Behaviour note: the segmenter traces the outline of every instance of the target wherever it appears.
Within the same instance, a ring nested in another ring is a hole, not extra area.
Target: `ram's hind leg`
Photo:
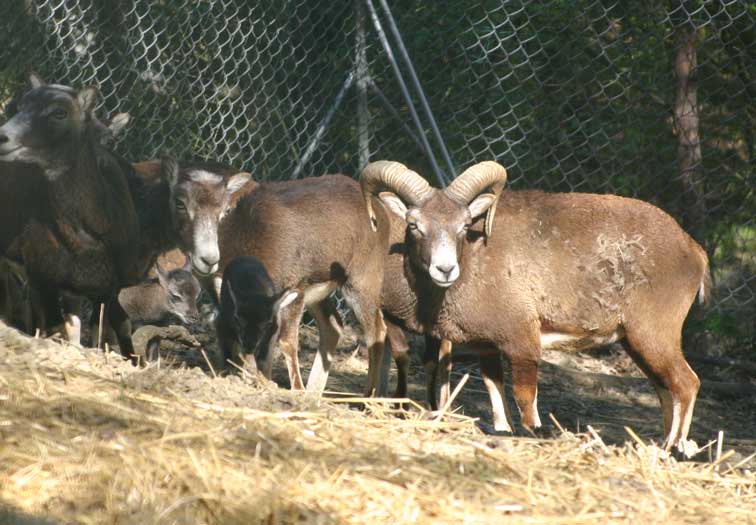
[[[409,356],[409,345],[403,330],[394,324],[385,320],[386,330],[386,337],[390,344],[391,352],[397,367],[397,383],[394,397],[399,398],[406,398],[408,394],[408,378]]]
[[[668,331],[652,333],[626,325],[626,338],[624,345],[628,353],[653,383],[659,397],[663,415],[665,437],[664,450],[670,450],[676,445],[680,452],[687,453],[686,444],[696,398],[701,382],[688,364],[682,353],[680,331]]]
[[[278,337],[278,343],[285,359],[290,382],[290,388],[293,390],[303,390],[305,387],[302,378],[298,359],[299,341],[299,329],[301,320],[304,310],[304,298],[301,293],[297,298],[292,301],[287,307],[278,313],[278,322],[279,324],[277,333],[273,337]],[[260,365],[264,373],[270,374],[272,360],[274,357],[270,351],[266,357],[266,362]]]
[[[319,335],[319,346],[307,382],[307,390],[321,392],[325,389],[329,375],[332,353],[337,347],[341,334],[343,323],[338,312],[335,299],[330,296],[320,302],[306,306],[308,311],[316,321]]]
[[[386,328],[380,308],[380,282],[373,284],[373,289],[368,285],[360,286],[356,284],[352,284],[342,287],[343,296],[351,307],[359,323],[362,327],[369,360],[367,385],[364,391],[364,395],[383,397],[387,395],[386,388],[388,383],[387,378],[387,370],[383,365],[384,350],[386,334]]]

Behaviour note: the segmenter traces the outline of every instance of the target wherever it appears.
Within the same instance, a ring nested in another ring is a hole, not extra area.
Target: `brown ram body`
[[[663,409],[667,449],[686,439],[699,382],[681,353],[681,326],[698,293],[701,301],[708,295],[709,281],[708,261],[704,250],[665,212],[643,201],[609,195],[544,193],[539,191],[506,192],[496,199],[507,173],[495,163],[484,163],[470,169],[487,175],[480,180],[466,181],[465,196],[422,186],[417,175],[398,163],[372,163],[362,175],[366,199],[380,192],[380,198],[394,213],[391,219],[391,253],[386,264],[382,306],[392,319],[406,328],[455,343],[465,343],[481,350],[483,375],[492,397],[497,428],[512,429],[504,403],[498,352],[507,358],[511,366],[514,395],[525,427],[540,426],[536,405],[538,363],[542,347],[567,350],[586,349],[622,339],[627,350],[656,387]],[[472,222],[488,210],[486,229]],[[418,184],[408,190],[397,178]],[[386,172],[396,177],[387,181]],[[493,185],[493,193],[483,192]]]
[[[317,320],[320,337],[320,349],[307,385],[308,389],[323,390],[327,378],[330,351],[334,349],[340,335],[338,317],[329,294],[338,287],[354,312],[363,329],[371,360],[379,362],[382,356],[385,328],[380,311],[380,292],[383,273],[383,264],[388,238],[388,224],[384,218],[379,232],[373,232],[364,211],[364,205],[357,181],[341,175],[330,175],[293,181],[259,184],[250,188],[220,225],[219,238],[222,268],[239,256],[253,256],[260,260],[267,269],[277,289],[290,289],[301,293],[299,298]],[[301,385],[297,360],[298,335],[294,329],[281,347],[294,353],[286,358],[293,368],[289,372],[297,387]],[[378,387],[378,376],[369,375],[367,389],[368,393]],[[215,290],[217,295],[219,278],[215,280]],[[291,311],[298,311],[292,304]]]

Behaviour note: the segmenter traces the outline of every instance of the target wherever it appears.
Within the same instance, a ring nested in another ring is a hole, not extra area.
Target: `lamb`
[[[197,301],[201,288],[199,283],[195,276],[191,273],[188,259],[184,267],[166,271],[156,262],[157,272],[157,277],[146,280],[137,285],[122,289],[118,296],[119,302],[128,315],[133,325],[137,326],[146,325],[163,325],[175,319],[187,325],[199,321],[199,313],[197,309]]]
[[[683,322],[697,295],[702,303],[709,296],[710,278],[706,253],[668,214],[643,201],[610,195],[545,193],[532,191],[502,193],[507,171],[495,162],[480,163],[460,174],[446,190],[433,189],[417,174],[398,162],[380,161],[369,164],[362,173],[361,185],[371,223],[382,226],[373,201],[376,196],[391,213],[391,253],[386,264],[382,308],[401,326],[455,344],[467,344],[480,351],[482,374],[492,398],[496,430],[513,429],[504,401],[500,356],[507,357],[511,369],[514,395],[524,427],[535,428],[541,426],[537,410],[537,370],[542,348],[585,349],[620,340],[656,388],[662,406],[666,447],[686,451],[688,433],[700,381],[682,356],[681,335]],[[484,224],[476,220],[485,214]]]
[[[278,292],[264,265],[256,258],[243,256],[234,259],[224,268],[220,299],[220,311],[216,324],[219,346],[225,363],[230,361],[241,367],[254,365],[270,380],[272,369],[272,361],[276,354],[276,344],[290,345],[293,340],[296,345],[299,325],[298,320],[304,306],[303,297],[297,291],[285,290]],[[299,367],[289,364],[291,388],[304,389],[300,379],[293,371]],[[289,350],[284,353],[288,360],[297,355]],[[286,309],[294,310],[295,315],[287,314]]]

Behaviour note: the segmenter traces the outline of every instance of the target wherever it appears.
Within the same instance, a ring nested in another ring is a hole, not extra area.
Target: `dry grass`
[[[161,524],[240,523],[499,523],[677,523],[752,522],[756,513],[756,474],[731,466],[677,462],[650,445],[631,441],[623,447],[605,446],[598,434],[574,435],[566,432],[558,439],[499,438],[482,435],[472,419],[449,413],[439,420],[417,408],[399,418],[387,404],[371,402],[364,411],[352,410],[346,402],[326,401],[237,377],[213,378],[196,369],[172,369],[155,365],[138,371],[116,357],[46,341],[30,340],[0,325],[0,523],[116,523]]]

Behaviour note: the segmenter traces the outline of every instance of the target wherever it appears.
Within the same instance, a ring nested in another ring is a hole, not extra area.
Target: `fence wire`
[[[438,184],[475,162],[494,158],[508,167],[511,188],[614,193],[646,199],[669,212],[708,249],[715,277],[714,306],[692,328],[711,331],[733,345],[756,340],[756,203],[754,166],[756,118],[756,7],[747,0],[632,2],[594,0],[531,2],[513,0],[401,2],[392,5],[395,33],[386,0],[341,1],[289,0],[249,2],[236,0],[154,2],[147,0],[13,0],[0,20],[0,110],[10,109],[31,68],[49,80],[76,86],[96,84],[101,92],[100,116],[129,111],[133,123],[117,140],[116,149],[130,161],[145,160],[169,151],[181,157],[211,158],[250,170],[259,180],[282,179],[339,172],[355,175],[368,159],[389,158],[407,163]],[[437,126],[437,133],[401,52],[404,45]]]

